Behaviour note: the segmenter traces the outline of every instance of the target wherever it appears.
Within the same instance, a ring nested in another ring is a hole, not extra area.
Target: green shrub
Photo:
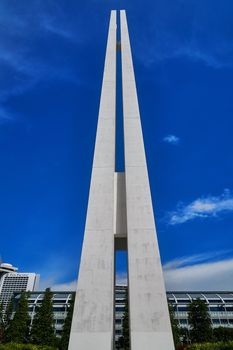
[[[222,342],[210,343],[194,344],[188,347],[188,350],[233,350],[233,341],[228,341],[230,342]]]
[[[4,344],[0,344],[0,350],[56,350],[55,348],[48,346],[42,346],[31,344],[23,344],[11,343],[8,343]]]

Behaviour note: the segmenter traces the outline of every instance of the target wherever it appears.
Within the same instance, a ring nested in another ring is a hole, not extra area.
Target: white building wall
[[[13,296],[13,293],[17,292],[26,291],[34,291],[40,276],[35,273],[25,273],[11,272],[3,275],[0,281],[0,301],[3,305],[4,310],[7,306]]]

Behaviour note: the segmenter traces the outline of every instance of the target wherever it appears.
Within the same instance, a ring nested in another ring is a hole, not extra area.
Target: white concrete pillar
[[[113,298],[114,292],[114,235],[113,231],[114,211],[114,183],[115,161],[115,126],[116,96],[116,11],[112,11],[110,21],[106,55],[99,113],[94,157],[89,197],[84,237],[73,318],[69,346],[69,350],[112,350],[114,334],[114,302]]]
[[[160,258],[153,212],[149,182],[144,147],[138,103],[132,58],[125,11],[121,11],[120,15],[121,21],[121,41],[122,63],[123,102],[124,130],[125,164],[126,190],[127,230],[128,250],[128,269],[129,291],[130,331],[131,343],[131,350],[173,350],[174,348],[167,303]]]

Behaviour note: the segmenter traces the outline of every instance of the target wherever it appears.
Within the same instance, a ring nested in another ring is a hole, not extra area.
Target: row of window
[[[216,325],[217,324],[225,324],[223,325],[229,324],[233,324],[233,319],[211,319],[212,323]],[[180,324],[186,324],[186,325],[188,324],[188,320],[186,319],[180,319],[178,320]]]
[[[233,306],[225,306],[225,307],[222,305],[218,306],[209,306],[209,311],[212,312],[232,312],[233,310]],[[176,306],[178,307],[174,310],[177,311],[187,311],[187,313],[189,309],[188,306]]]

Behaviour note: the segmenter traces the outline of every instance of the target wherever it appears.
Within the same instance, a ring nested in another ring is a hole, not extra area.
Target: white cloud
[[[222,258],[230,251],[221,251],[219,252],[210,252],[177,258],[164,264],[163,268],[166,290],[171,290],[175,291],[180,290],[192,290],[190,291],[199,290],[205,291],[222,290],[233,290],[233,258]],[[77,282],[76,280],[69,281],[64,283],[57,283],[51,284],[51,280],[44,280],[40,286],[40,291],[51,286],[52,291],[75,291]],[[127,273],[117,273],[116,283],[119,285],[127,285]]]
[[[171,144],[176,145],[180,142],[180,138],[174,135],[170,134],[166,136],[163,138],[163,141]]]
[[[116,284],[119,285],[127,285],[127,273],[123,272],[125,273],[117,273],[116,276]]]
[[[184,203],[179,203],[176,210],[169,213],[168,215],[169,219],[168,220],[169,224],[174,225],[184,223],[188,221],[193,220],[197,218],[205,218],[214,217],[220,214],[233,211],[233,194],[226,188],[223,193],[219,196],[208,196],[199,198],[187,205],[182,204]]]
[[[197,47],[190,45],[188,46],[181,46],[169,52],[158,52],[154,55],[154,59],[151,58],[151,60],[150,64],[155,62],[156,61],[158,62],[167,60],[178,59],[182,58],[195,62],[200,62],[209,67],[214,69],[231,68],[232,68],[232,63],[230,62],[225,62],[221,60],[216,56],[213,53],[201,50]]]
[[[75,280],[65,283],[57,284],[52,285],[51,290],[56,291],[76,291],[77,283],[77,281]]]
[[[53,290],[76,290],[76,279],[66,280],[67,276],[73,269],[77,262],[75,257],[69,259],[64,255],[59,255],[59,258],[54,252],[49,256],[47,256],[47,259],[40,263],[40,266],[35,266],[34,268],[40,275],[39,290],[43,290],[47,288],[51,288]]]
[[[207,253],[207,255],[204,254],[187,257],[181,257],[180,259],[176,259],[164,265],[163,269],[166,287],[167,290],[205,290],[209,291],[214,290],[233,290],[233,258],[225,259],[220,259],[212,261],[205,261],[211,258],[211,253]],[[221,253],[216,253],[216,255],[213,254],[213,258]],[[201,256],[203,260],[201,263]]]
[[[218,69],[225,68],[230,68],[232,67],[232,63],[226,62],[224,62],[220,60],[212,54],[207,52],[202,51],[198,48],[197,48],[190,46],[185,46],[180,48],[172,54],[174,58],[185,57],[195,62],[201,62],[206,65],[212,68]]]
[[[61,37],[64,39],[73,40],[71,41],[76,41],[76,38],[72,32],[67,29],[66,29],[63,27],[61,25],[56,19],[56,17],[52,17],[47,14],[44,14],[40,19],[40,25],[42,29],[50,33]]]

